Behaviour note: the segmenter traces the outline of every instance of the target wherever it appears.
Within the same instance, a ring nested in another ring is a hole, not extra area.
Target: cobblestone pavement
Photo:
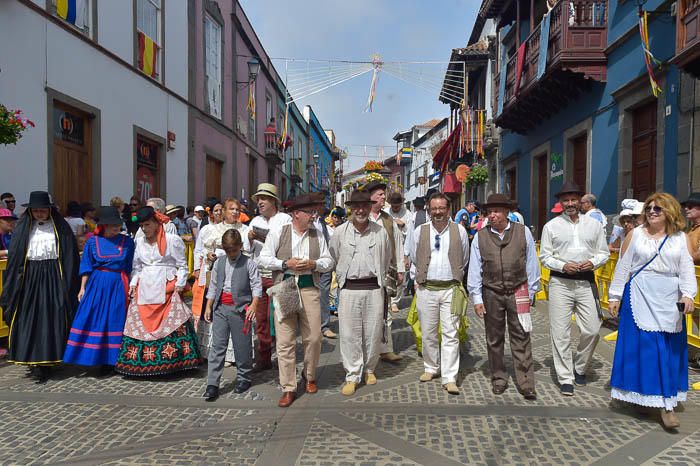
[[[541,302],[534,316],[533,348],[537,382],[538,401],[528,402],[519,395],[512,381],[503,396],[492,395],[487,369],[483,323],[470,312],[469,342],[462,348],[459,395],[448,395],[437,380],[423,384],[417,380],[424,368],[403,315],[393,323],[395,346],[405,358],[397,365],[379,363],[377,386],[361,386],[353,397],[343,397],[338,391],[344,379],[337,340],[324,340],[318,379],[319,394],[303,395],[286,411],[275,406],[280,394],[275,369],[257,375],[253,388],[243,396],[231,392],[236,368],[225,369],[222,395],[216,403],[203,402],[206,369],[157,380],[129,380],[116,375],[101,377],[75,367],[62,367],[46,385],[37,385],[25,377],[25,368],[0,363],[0,464],[122,464],[393,465],[614,464],[697,464],[700,460],[700,394],[691,392],[679,415],[682,426],[677,434],[666,433],[654,415],[641,414],[630,408],[610,405],[608,385],[614,344],[601,340],[589,373],[589,386],[577,388],[575,397],[562,397],[554,384],[546,305]],[[700,381],[700,376],[691,372],[691,381]]]

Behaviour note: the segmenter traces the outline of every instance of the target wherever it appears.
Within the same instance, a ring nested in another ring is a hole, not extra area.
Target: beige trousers
[[[370,290],[350,290],[344,289],[339,292],[339,302],[338,311],[340,346],[342,362],[346,373],[346,381],[360,383],[363,371],[369,373],[373,373],[379,359],[381,342],[383,333],[383,322],[384,302],[382,289]]]
[[[551,277],[549,288],[549,311],[553,360],[559,384],[573,384],[574,379],[573,370],[582,375],[585,374],[599,339],[599,332],[601,325],[601,321],[598,315],[596,304],[589,282],[584,280],[565,279],[557,277]],[[571,345],[571,335],[572,313],[576,315],[576,323],[580,331],[580,337],[576,352],[572,356]]]
[[[300,331],[304,350],[304,371],[303,376],[310,381],[316,381],[316,371],[320,356],[322,339],[321,332],[320,299],[319,289],[315,287],[309,287],[300,289],[303,307],[301,312],[280,321],[275,321],[276,338],[280,383],[284,391],[296,391],[297,386],[296,367],[296,349],[297,327]]]

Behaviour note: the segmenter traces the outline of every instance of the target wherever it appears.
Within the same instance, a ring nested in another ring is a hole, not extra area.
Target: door
[[[211,197],[220,198],[222,191],[222,182],[223,162],[217,159],[210,157],[206,157],[206,194],[207,198]]]
[[[516,200],[517,190],[516,171],[514,167],[513,169],[506,171],[506,180],[509,196],[511,200]]]
[[[549,209],[548,206],[549,203],[547,194],[548,180],[548,168],[547,155],[545,154],[536,158],[537,193],[536,204],[536,236],[538,239],[544,226],[547,221],[547,217]]]
[[[572,140],[573,150],[573,180],[582,190],[586,191],[587,181],[587,136],[584,132],[584,134]]]
[[[92,170],[91,121],[87,114],[72,108],[56,102],[53,111],[53,123],[54,127],[53,144],[53,153],[52,194],[54,201],[61,209],[65,209],[69,201],[88,202],[93,201],[92,196],[93,181]]]
[[[637,109],[633,113],[633,133],[632,156],[632,183],[633,195],[635,199],[643,200],[655,191],[656,179],[655,180],[656,158],[656,132],[657,118],[656,114],[657,106],[656,100],[646,105]]]

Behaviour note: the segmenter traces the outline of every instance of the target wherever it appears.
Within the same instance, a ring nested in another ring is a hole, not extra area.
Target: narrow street
[[[337,340],[324,340],[319,371],[319,394],[302,396],[288,410],[278,408],[277,371],[259,373],[252,389],[243,396],[231,392],[232,369],[226,369],[223,396],[212,404],[201,399],[205,386],[205,369],[170,380],[126,380],[119,376],[96,378],[75,368],[64,368],[45,385],[36,385],[24,376],[24,368],[5,364],[0,367],[0,431],[4,432],[0,450],[1,464],[227,464],[294,465],[358,464],[369,465],[427,464],[452,465],[545,464],[696,464],[700,439],[700,394],[692,391],[679,416],[682,425],[678,434],[665,433],[654,416],[645,416],[627,408],[611,409],[607,384],[615,344],[601,340],[591,368],[588,387],[577,387],[575,397],[563,397],[554,383],[546,303],[539,303],[534,318],[533,349],[536,367],[538,400],[526,402],[511,383],[503,396],[492,395],[488,378],[483,323],[470,311],[469,341],[462,351],[459,396],[449,396],[436,380],[423,384],[417,380],[423,369],[403,310],[401,318],[394,321],[395,345],[404,357],[400,365],[379,364],[377,386],[361,386],[355,396],[345,398],[338,392],[344,377]],[[700,376],[691,373],[691,383],[700,380]]]

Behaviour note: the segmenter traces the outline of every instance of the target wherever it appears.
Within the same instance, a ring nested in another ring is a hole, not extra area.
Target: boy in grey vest
[[[243,243],[239,231],[231,229],[226,231],[222,238],[222,247],[227,255],[215,261],[212,271],[204,318],[208,322],[212,322],[213,314],[212,337],[212,344],[208,360],[208,377],[206,391],[203,396],[208,401],[213,401],[219,396],[219,384],[223,371],[224,361],[230,335],[233,342],[234,353],[237,369],[237,378],[234,389],[234,393],[243,393],[250,388],[252,381],[252,338],[251,323],[254,319],[258,301],[262,294],[262,285],[257,266],[254,261],[241,253]]]

